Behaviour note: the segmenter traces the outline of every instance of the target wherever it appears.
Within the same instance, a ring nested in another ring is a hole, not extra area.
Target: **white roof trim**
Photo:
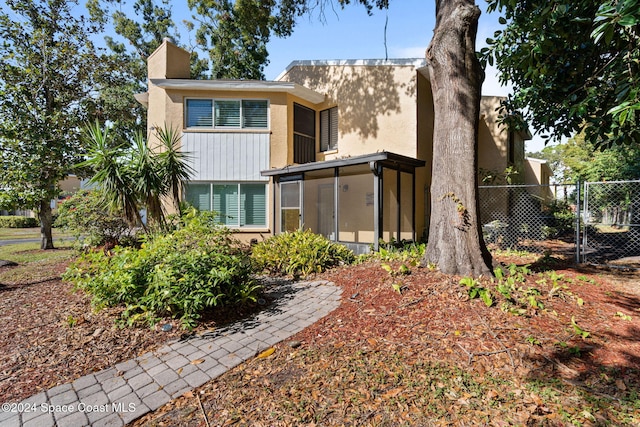
[[[277,81],[284,77],[292,68],[299,66],[412,66],[418,68],[426,67],[426,59],[422,58],[397,58],[395,59],[347,59],[325,60],[297,60],[290,63],[283,72],[282,72],[274,79]]]
[[[181,79],[151,79],[150,83],[163,89],[182,90],[223,91],[242,91],[290,93],[314,104],[324,102],[325,95],[291,82],[266,81],[252,80],[203,80]]]
[[[525,157],[525,160],[530,161],[531,161],[542,164],[547,164],[548,162],[547,160],[530,157]]]

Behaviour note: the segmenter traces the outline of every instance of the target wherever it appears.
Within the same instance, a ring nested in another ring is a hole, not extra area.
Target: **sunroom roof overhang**
[[[415,168],[425,166],[425,161],[393,153],[384,151],[365,155],[309,163],[296,165],[286,166],[287,167],[261,171],[261,176],[270,176],[277,177],[314,171],[366,164],[370,165],[372,170],[376,170],[375,166],[397,170],[410,173],[415,173]]]

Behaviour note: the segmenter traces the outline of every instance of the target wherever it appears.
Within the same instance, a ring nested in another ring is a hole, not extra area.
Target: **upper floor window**
[[[241,129],[268,129],[268,100],[243,100],[227,99],[223,100],[205,99],[186,99],[186,127],[191,128],[218,128]]]
[[[338,147],[338,107],[332,107],[332,108],[320,111],[320,151],[325,151],[336,150]]]

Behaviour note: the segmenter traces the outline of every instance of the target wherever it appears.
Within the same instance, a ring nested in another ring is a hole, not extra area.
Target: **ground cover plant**
[[[256,300],[260,287],[251,276],[251,266],[246,249],[233,237],[228,229],[218,224],[212,212],[194,212],[182,218],[175,231],[148,235],[140,248],[118,246],[108,251],[88,251],[72,264],[62,277],[92,296],[92,305],[97,309],[106,307],[125,306],[122,317],[129,325],[144,321],[152,325],[164,317],[178,318],[184,328],[193,328],[201,316],[215,307],[245,303]]]
[[[305,277],[312,273],[320,273],[331,267],[354,262],[355,258],[354,253],[342,245],[330,241],[321,235],[315,234],[308,230],[299,230],[291,232],[285,232],[271,237],[253,246],[251,258],[257,270],[279,275],[287,275],[295,277]]]

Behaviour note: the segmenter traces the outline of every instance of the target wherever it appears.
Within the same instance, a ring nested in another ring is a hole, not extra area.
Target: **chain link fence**
[[[597,264],[609,264],[640,268],[640,181],[616,181],[614,182],[589,182],[584,185],[584,205],[582,216],[584,225],[583,229],[581,254],[580,261]]]
[[[575,183],[568,185],[515,185],[483,186],[479,187],[480,215],[485,242],[490,249],[511,250],[541,253],[551,249],[549,242],[561,240],[568,242],[562,249],[575,258],[575,244],[570,244],[576,242],[577,207],[578,187]]]

